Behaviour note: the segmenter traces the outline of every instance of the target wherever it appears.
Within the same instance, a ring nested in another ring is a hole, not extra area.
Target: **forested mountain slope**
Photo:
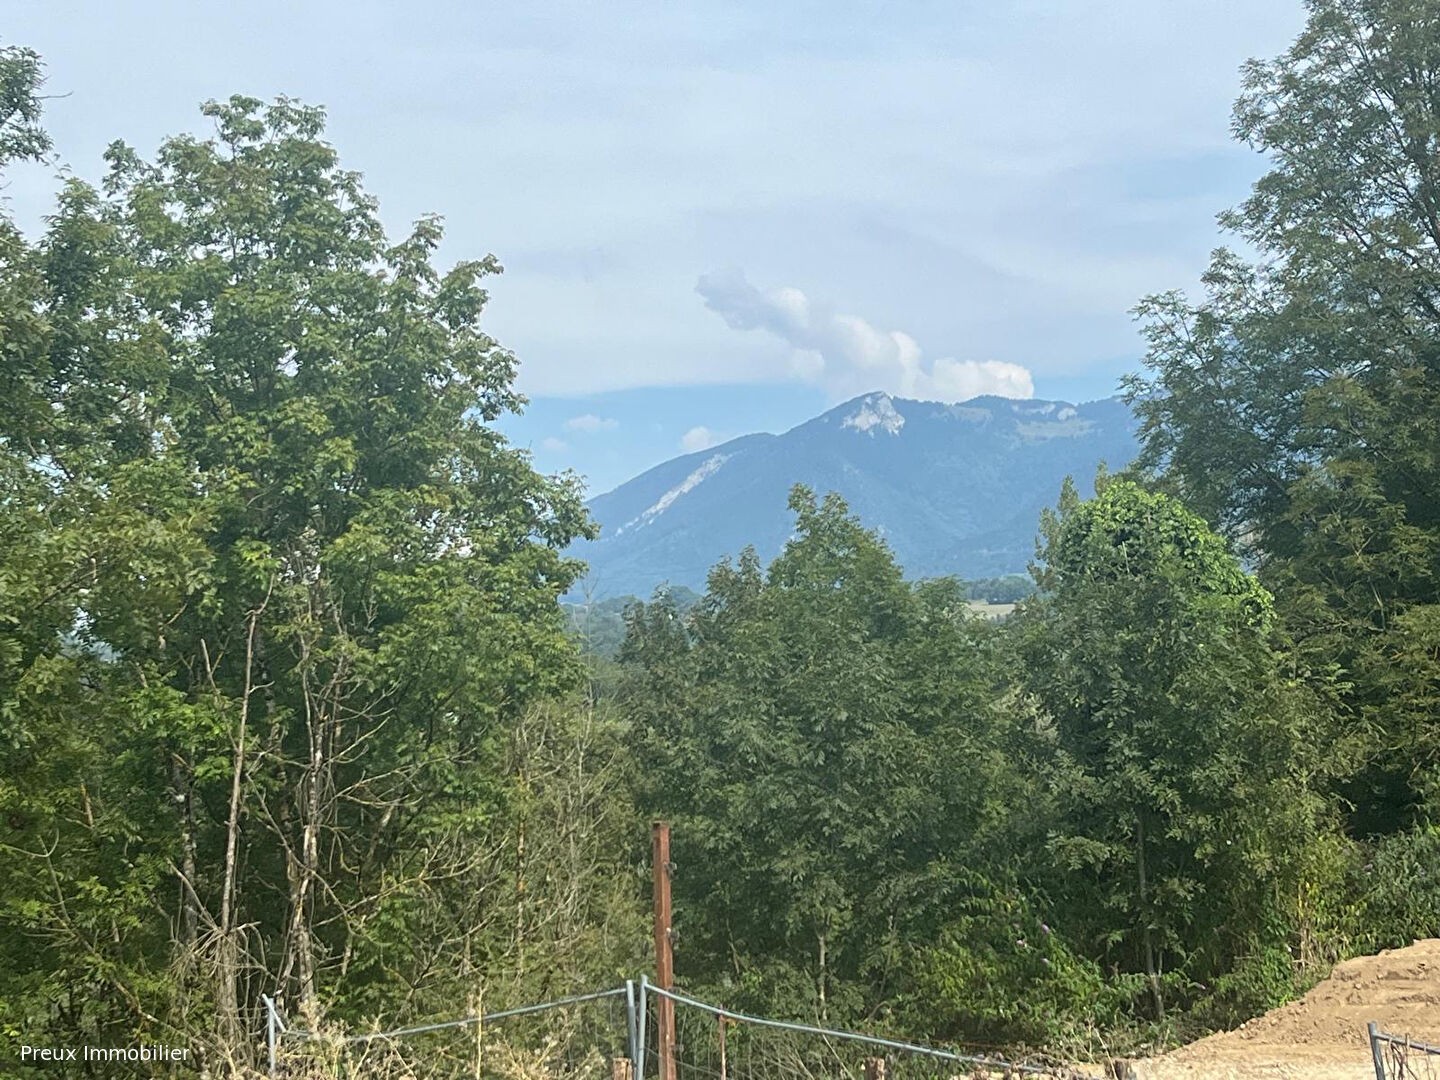
[[[853,399],[781,435],[750,435],[664,463],[587,504],[601,531],[598,540],[578,543],[570,550],[590,564],[589,582],[597,595],[648,594],[661,582],[700,588],[711,565],[751,544],[763,559],[774,558],[792,530],[784,504],[795,483],[841,494],[859,519],[886,539],[909,577],[989,577],[1023,570],[1034,553],[1034,534],[1040,510],[1053,502],[1066,475],[1091,477],[1100,462],[1119,470],[1135,456],[1134,420],[1128,407],[1116,398],[1076,405],[1063,402],[982,397],[957,405],[908,400],[877,393]]]

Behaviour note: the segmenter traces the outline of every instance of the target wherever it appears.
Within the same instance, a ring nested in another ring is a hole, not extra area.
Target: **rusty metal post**
[[[667,821],[655,821],[652,828],[654,899],[654,929],[656,956],[657,987],[664,990],[673,990],[673,940],[671,894],[670,828]],[[656,995],[657,1039],[657,1053],[659,1061],[659,1080],[676,1080],[675,1051],[676,1036],[674,1001],[663,995]]]
[[[631,1059],[626,1057],[612,1057],[611,1062],[611,1080],[633,1080],[633,1063]]]
[[[886,1080],[886,1063],[884,1057],[872,1057],[866,1059],[864,1069],[865,1080]]]
[[[728,1080],[726,1033],[727,1019],[724,1012],[716,1013],[718,1025],[719,1075],[719,1080]]]

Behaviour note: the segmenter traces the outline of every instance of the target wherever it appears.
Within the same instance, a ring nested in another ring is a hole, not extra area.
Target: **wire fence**
[[[672,991],[664,990],[641,981],[642,1002],[647,997],[666,999],[676,1006],[675,1080],[953,1080],[957,1077],[1075,1077],[1081,1075],[1063,1063],[1014,1060],[929,1046],[872,1035],[743,1014]],[[642,1043],[644,1068],[639,1080],[662,1080],[656,1020],[653,1008]]]
[[[1016,1060],[741,1013],[654,985],[643,977],[614,988],[484,1013],[476,1006],[469,1015],[443,1021],[369,1032],[313,1032],[288,1026],[273,1000],[265,996],[267,1075],[288,1080],[525,1080],[954,1080],[984,1077],[1048,1077],[1065,1080],[1085,1075],[1065,1063],[1040,1059]],[[1367,1030],[1377,1080],[1440,1080],[1440,1046],[1383,1031],[1372,1021]],[[673,1076],[664,1076],[659,1019],[661,1002],[673,1009],[675,1038],[670,1059]]]
[[[1372,1022],[1367,1027],[1377,1080],[1440,1080],[1440,1047],[1404,1036],[1399,1036],[1381,1031],[1376,1023]]]
[[[272,1000],[266,997],[268,1076],[296,1080],[344,1077],[359,1080],[479,1080],[664,1080],[658,1020],[662,1001],[674,1009],[673,1080],[954,1080],[958,1077],[1080,1076],[1060,1063],[1009,1060],[818,1026],[748,1015],[654,986],[644,978],[615,988],[524,1006],[388,1030],[319,1033],[290,1027]]]
[[[504,1080],[593,1080],[608,1076],[614,1058],[633,1059],[635,1053],[633,1027],[636,1014],[634,984],[628,983],[618,988],[560,998],[553,1001],[483,1013],[478,1008],[458,1019],[366,1032],[315,1032],[288,1027],[272,1000],[266,999],[268,1076],[290,1080],[317,1080],[342,1077],[363,1080],[471,1080],[482,1076]]]

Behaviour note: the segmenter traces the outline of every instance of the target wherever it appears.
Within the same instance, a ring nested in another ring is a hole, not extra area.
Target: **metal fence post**
[[[277,1042],[277,1023],[276,1008],[272,999],[267,995],[261,995],[267,1011],[267,1041],[268,1075],[273,1078],[276,1074]]]
[[[638,1071],[637,1054],[636,1007],[636,994],[634,980],[626,980],[625,987],[627,1034],[627,1054],[632,1064],[632,1076]]]
[[[642,973],[640,981],[639,998],[637,1021],[637,1060],[635,1072],[635,1080],[644,1080],[648,1008],[648,977]]]
[[[1372,1021],[1367,1024],[1367,1028],[1372,1054],[1373,1063],[1376,1075],[1376,1080],[1386,1080],[1383,1056],[1377,1023]]]

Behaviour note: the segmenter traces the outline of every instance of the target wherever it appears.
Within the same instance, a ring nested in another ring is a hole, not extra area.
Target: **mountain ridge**
[[[660,464],[586,503],[601,532],[598,539],[573,545],[570,552],[591,564],[585,587],[598,596],[647,595],[663,582],[703,590],[708,571],[722,558],[752,544],[764,561],[777,555],[793,528],[786,498],[794,483],[804,483],[821,493],[838,490],[862,522],[886,539],[909,577],[939,576],[990,577],[1024,570],[1031,556],[1040,509],[1053,504],[1066,474],[1085,481],[1101,461],[1118,470],[1137,453],[1134,416],[1117,396],[1086,403],[982,396],[958,404],[912,400],[874,391],[844,402],[780,434],[752,433]]]

